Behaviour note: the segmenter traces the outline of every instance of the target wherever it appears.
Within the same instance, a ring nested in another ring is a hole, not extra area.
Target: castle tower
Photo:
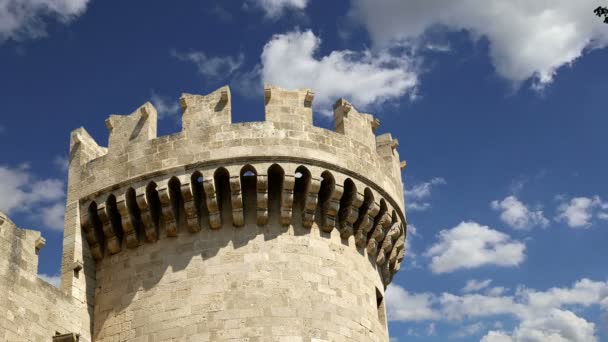
[[[108,147],[100,147],[82,127],[71,133],[69,173],[61,289],[64,294],[74,299],[73,312],[88,316],[75,332],[85,341],[389,341],[383,292],[399,268],[404,255],[406,229],[401,168],[406,165],[399,160],[396,140],[389,134],[374,136],[379,123],[372,115],[360,113],[348,102],[340,99],[334,106],[335,132],[313,126],[311,105],[315,94],[307,89],[290,91],[268,86],[264,89],[266,121],[231,124],[231,91],[225,86],[206,96],[183,94],[180,100],[183,112],[182,132],[157,138],[157,112],[149,102],[128,115],[112,115],[105,121],[110,133]]]

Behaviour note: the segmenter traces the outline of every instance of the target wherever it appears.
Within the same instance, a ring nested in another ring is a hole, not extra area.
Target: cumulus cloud
[[[474,40],[487,39],[489,48],[489,54],[497,74],[517,84],[531,79],[535,88],[541,88],[552,82],[559,68],[572,64],[586,52],[593,49],[606,47],[608,43],[608,32],[600,20],[593,20],[590,9],[597,7],[597,2],[593,0],[518,1],[502,0],[461,0],[453,1],[435,0],[419,1],[405,0],[354,0],[350,15],[366,27],[375,45],[381,48],[398,44],[418,45],[428,39],[428,29],[439,28],[452,32],[466,31]]]
[[[51,18],[66,23],[79,16],[85,12],[89,0],[4,0],[0,2],[0,42],[11,39],[18,40],[41,37],[46,35],[45,20]]]
[[[425,255],[431,258],[430,266],[433,273],[444,273],[462,269],[469,269],[489,265],[505,267],[519,265],[525,258],[525,244],[512,239],[507,235],[487,226],[483,226],[475,222],[463,222],[448,230],[442,230],[438,236],[438,241],[428,249]]]
[[[265,13],[268,18],[277,18],[284,14],[286,11],[290,10],[301,11],[305,9],[308,4],[309,0],[249,0],[249,2],[262,9]]]
[[[334,51],[327,55],[316,57],[322,40],[309,30],[302,32],[298,31],[274,35],[270,41],[265,45],[261,57],[261,77],[264,82],[290,89],[303,88],[311,88],[315,90],[315,106],[329,109],[338,98],[343,97],[353,102],[360,108],[364,109],[370,106],[398,98],[408,93],[413,94],[418,83],[418,79],[409,60],[396,58],[386,51],[372,52],[367,50],[360,53],[348,50]]]
[[[485,325],[474,320],[503,316],[516,319],[516,327],[511,331],[498,330],[500,324],[485,333],[481,340],[489,342],[504,341],[516,342],[567,341],[597,341],[595,324],[576,314],[582,312],[583,308],[595,306],[607,311],[608,295],[608,282],[594,281],[587,279],[581,279],[569,287],[552,288],[542,292],[520,285],[514,296],[490,296],[477,293],[469,293],[462,295],[447,293],[437,295],[430,293],[411,293],[398,285],[390,285],[392,306],[397,310],[411,304],[413,298],[418,298],[416,307],[421,308],[428,314],[419,316],[397,315],[389,315],[389,319],[400,321],[418,321],[422,320],[462,322],[461,327],[453,335],[457,337],[462,337],[480,334],[486,329]]]
[[[463,287],[462,292],[468,293],[472,292],[476,292],[486,288],[490,285],[492,281],[491,279],[481,280],[472,279],[468,281],[467,281],[466,285]]]
[[[549,224],[549,220],[545,218],[544,213],[540,210],[532,211],[525,204],[520,201],[514,196],[509,196],[501,201],[496,200],[490,203],[493,209],[501,212],[500,219],[505,223],[515,229],[522,230],[530,229],[536,226],[543,227],[547,227]]]
[[[50,284],[58,288],[60,287],[60,281],[61,283],[60,275],[52,275],[42,274],[38,274],[38,277]]]
[[[225,56],[221,57],[215,56],[211,57],[200,51],[180,52],[172,50],[171,55],[179,60],[192,63],[196,66],[199,73],[203,76],[214,80],[225,79],[241,68],[244,62],[244,54],[240,54],[235,57],[231,56]]]
[[[408,211],[424,211],[430,208],[432,206],[428,200],[430,198],[432,190],[433,189],[440,185],[443,185],[447,183],[445,179],[440,177],[435,177],[428,181],[416,184],[411,188],[405,188],[405,196],[407,201],[408,201],[406,206]]]
[[[601,219],[608,219],[608,203],[603,202],[599,196],[595,196],[591,197],[575,197],[566,202],[562,200],[557,209],[558,213],[556,220],[565,222],[570,228],[590,228],[594,217]]]
[[[56,230],[63,230],[63,216],[65,192],[63,180],[55,179],[37,179],[30,170],[28,165],[24,165],[14,168],[0,165],[0,210],[9,215],[13,213],[20,212],[28,213],[49,228]]]
[[[399,286],[390,284],[385,293],[387,306],[387,313],[389,320],[400,321],[412,321],[438,319],[440,317],[438,312],[432,309],[432,295],[428,293],[412,294],[407,291],[403,288]]]
[[[595,334],[595,324],[586,320],[567,310],[552,309],[547,314],[537,317],[533,317],[526,319],[510,334],[500,331],[491,331],[482,338],[481,342],[500,342],[504,341],[515,342],[543,342],[547,341],[556,342],[594,342],[598,340]]]

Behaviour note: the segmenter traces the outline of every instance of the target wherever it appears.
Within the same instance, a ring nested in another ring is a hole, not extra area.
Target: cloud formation
[[[401,321],[407,321],[430,320],[438,319],[441,315],[432,308],[432,295],[429,293],[411,294],[402,287],[395,285],[390,285],[385,293],[387,306],[387,314],[392,320]]]
[[[157,111],[158,115],[158,119],[162,119],[170,117],[176,117],[179,113],[180,107],[177,101],[174,101],[171,99],[153,92],[150,101],[153,105]]]
[[[491,279],[481,280],[472,279],[468,281],[467,282],[465,286],[462,290],[462,292],[468,293],[472,292],[476,292],[486,288],[490,285],[492,281]]]
[[[0,3],[0,43],[8,39],[19,40],[42,37],[46,35],[45,20],[51,18],[66,23],[81,15],[85,12],[89,0],[2,0]]]
[[[203,52],[199,51],[181,52],[175,51],[171,51],[171,55],[179,60],[192,63],[196,66],[199,73],[203,76],[213,80],[227,79],[229,77],[235,72],[242,67],[245,57],[242,53],[234,57],[232,56],[225,56],[221,57],[215,56],[208,56]]]
[[[525,258],[525,244],[512,239],[507,235],[487,226],[483,226],[475,222],[463,222],[448,230],[439,231],[438,241],[428,249],[424,255],[431,258],[430,268],[433,273],[443,273],[452,272],[461,269],[468,269],[491,265],[503,267],[518,266]]]
[[[591,227],[594,218],[605,220],[608,220],[608,203],[602,201],[602,199],[598,196],[591,197],[575,197],[567,201],[562,200],[557,209],[558,214],[557,214],[556,220],[565,222],[569,227],[586,229]]]
[[[262,9],[265,13],[266,17],[270,18],[275,19],[279,17],[289,10],[293,10],[300,11],[305,9],[308,4],[309,0],[248,0],[256,6]]]
[[[445,179],[440,177],[435,177],[428,181],[416,184],[411,188],[405,188],[405,195],[407,203],[406,207],[408,211],[424,211],[430,208],[431,206],[430,202],[427,200],[431,197],[432,189],[440,185],[443,185],[447,183]]]
[[[380,48],[397,45],[419,45],[429,38],[425,34],[431,29],[440,28],[447,31],[455,32],[466,31],[473,40],[488,40],[489,54],[497,74],[517,85],[531,79],[534,87],[538,89],[550,84],[560,67],[571,65],[587,51],[608,46],[608,31],[602,23],[591,16],[591,9],[597,7],[597,2],[592,0],[519,1],[503,0],[458,0],[454,1],[434,0],[419,1],[405,0],[354,0],[350,14],[356,21],[361,22],[368,31],[374,44]]]
[[[549,220],[545,218],[541,210],[532,211],[525,204],[520,201],[514,196],[509,196],[501,201],[496,200],[490,203],[493,209],[501,212],[500,217],[501,220],[512,228],[520,230],[528,230],[534,227],[547,227],[549,224]]]
[[[44,224],[47,227],[54,230],[63,230],[64,201],[65,195],[64,182],[58,179],[37,179],[31,172],[28,165],[25,164],[15,168],[0,165],[0,210],[9,215],[17,212],[28,213],[39,222]]]
[[[327,55],[318,57],[316,56],[322,41],[311,30],[301,32],[297,31],[274,35],[264,47],[261,57],[261,77],[264,82],[290,89],[303,88],[312,88],[315,92],[315,105],[325,113],[329,113],[332,104],[339,98],[343,97],[356,104],[358,108],[365,109],[373,105],[396,99],[414,92],[418,82],[417,76],[408,60],[399,59],[386,52],[373,53],[367,50],[361,53],[348,50],[334,51]]]
[[[597,341],[595,324],[577,315],[582,309],[595,306],[605,311],[608,309],[608,282],[594,281],[582,278],[570,287],[552,288],[545,291],[538,291],[520,285],[514,295],[492,296],[475,293],[460,295],[445,293],[438,295],[430,293],[411,293],[398,285],[392,284],[387,291],[387,298],[390,296],[392,309],[388,310],[389,319],[393,321],[417,321],[421,320],[463,322],[506,315],[516,319],[517,325],[512,331],[496,330],[496,328],[485,333],[481,340],[488,342],[506,341],[513,342],[559,341],[590,342]],[[483,333],[485,326],[478,323],[471,323],[470,327],[457,332],[463,336]],[[400,309],[412,304],[416,302],[415,309],[426,314],[409,316],[399,313]],[[411,298],[418,298],[414,302]]]

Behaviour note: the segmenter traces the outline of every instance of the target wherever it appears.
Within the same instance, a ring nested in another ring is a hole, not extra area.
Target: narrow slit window
[[[376,288],[376,302],[377,306],[378,318],[380,322],[383,326],[386,326],[386,315],[385,304],[384,299],[382,294],[378,288]]]

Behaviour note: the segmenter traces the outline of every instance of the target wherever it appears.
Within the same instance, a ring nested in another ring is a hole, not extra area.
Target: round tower
[[[335,132],[313,126],[311,105],[315,94],[307,89],[291,91],[268,86],[264,89],[266,121],[231,124],[231,91],[225,86],[206,96],[183,94],[180,100],[183,113],[181,132],[157,138],[157,112],[148,102],[129,115],[112,115],[105,121],[110,133],[108,147],[100,147],[82,127],[71,133],[71,151],[61,289],[84,302],[92,318],[91,340],[101,341],[389,341],[383,292],[399,268],[404,255],[406,228],[401,170],[406,164],[399,159],[396,140],[389,134],[374,136],[379,123],[372,115],[360,113],[344,99],[334,104]]]

